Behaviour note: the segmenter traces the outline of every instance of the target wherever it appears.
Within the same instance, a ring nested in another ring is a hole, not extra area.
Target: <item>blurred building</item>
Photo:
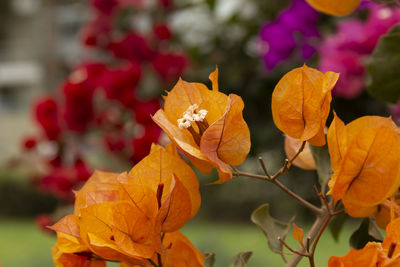
[[[35,132],[35,126],[32,120],[31,107],[32,100],[45,92],[53,92],[69,67],[79,60],[81,53],[78,43],[78,30],[86,18],[87,14],[84,1],[29,0],[1,0],[0,7],[0,162],[15,155],[19,152],[21,137]]]

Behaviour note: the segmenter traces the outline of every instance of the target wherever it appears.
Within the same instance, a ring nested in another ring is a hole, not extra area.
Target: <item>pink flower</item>
[[[370,55],[376,46],[380,37],[388,32],[392,26],[400,22],[400,9],[386,7],[371,3],[363,7],[369,9],[369,16],[365,22],[352,19],[345,20],[340,23],[336,34],[332,36],[328,36],[323,42],[320,47],[320,67],[321,71],[333,71],[341,73],[340,79],[334,89],[333,93],[337,96],[345,98],[354,98],[360,95],[365,86],[365,57]]]

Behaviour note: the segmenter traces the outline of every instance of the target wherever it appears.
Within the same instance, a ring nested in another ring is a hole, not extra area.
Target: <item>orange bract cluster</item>
[[[226,95],[218,91],[218,69],[209,76],[212,83],[212,90],[209,90],[205,85],[198,83],[191,83],[180,80],[165,98],[164,108],[157,111],[153,117],[153,119],[165,132],[171,140],[189,159],[197,169],[204,173],[210,173],[213,168],[217,168],[219,176],[219,180],[214,183],[222,183],[232,178],[232,172],[229,165],[239,165],[244,161],[250,149],[250,133],[247,125],[243,118],[242,111],[244,107],[244,103],[240,97],[234,94]]]
[[[377,267],[396,267],[400,266],[400,231],[399,233],[400,225],[400,218],[398,218],[389,223],[386,229],[386,236],[382,243],[371,242],[367,243],[363,249],[359,250],[351,249],[345,256],[341,257],[334,256],[330,258],[328,263],[329,267],[350,267],[354,266]]]
[[[315,69],[310,68],[305,65],[303,67],[294,69],[288,73],[279,81],[274,90],[272,97],[272,113],[274,122],[277,127],[288,136],[300,140],[300,142],[307,141],[312,145],[317,146],[321,146],[325,144],[325,135],[324,131],[327,118],[330,110],[331,97],[331,91],[338,80],[339,74],[332,72],[328,72],[324,74]]]
[[[54,262],[57,267],[76,266],[82,266],[98,267],[105,266],[105,261],[114,261],[121,262],[121,266],[153,266],[160,261],[165,266],[171,267],[176,266],[202,266],[204,260],[202,255],[178,230],[197,213],[201,202],[197,178],[194,172],[179,156],[174,146],[170,144],[165,148],[153,144],[150,154],[135,166],[129,173],[116,174],[96,171],[86,184],[76,194],[74,214],[65,217],[50,228],[57,232],[57,245],[52,249]]]
[[[329,182],[330,192],[335,200],[342,200],[348,214],[355,217],[366,217],[374,215],[378,210],[378,206],[384,202],[395,193],[400,184],[400,138],[399,131],[397,127],[390,118],[386,118],[374,116],[365,116],[354,121],[345,126],[344,123],[335,115],[334,119],[330,127],[327,135],[329,151],[331,158],[331,165],[333,173]]]

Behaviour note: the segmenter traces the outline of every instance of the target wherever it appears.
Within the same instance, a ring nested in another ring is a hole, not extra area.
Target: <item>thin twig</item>
[[[153,261],[151,259],[147,259],[154,267],[158,267],[158,265]]]
[[[158,267],[163,267],[161,256],[158,252],[157,254],[158,263]]]
[[[310,250],[311,238],[309,235],[306,240],[306,251],[309,253]]]
[[[258,158],[258,159],[261,166],[264,172],[267,177],[271,178],[271,177],[268,172],[265,164],[264,161],[261,156]]]
[[[309,255],[293,249],[280,237],[278,237],[278,239],[282,245],[284,245],[287,249],[293,253],[303,257],[308,257]]]
[[[302,205],[309,209],[310,210],[314,213],[318,215],[319,214],[321,214],[322,210],[309,202],[292,191],[284,185],[277,180],[272,180],[271,182],[277,186],[283,191],[296,200]]]

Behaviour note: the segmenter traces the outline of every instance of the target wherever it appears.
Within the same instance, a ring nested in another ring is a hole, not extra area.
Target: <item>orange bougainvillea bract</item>
[[[390,118],[374,116],[365,116],[354,121],[345,126],[344,123],[335,115],[334,119],[328,131],[328,145],[333,173],[329,182],[330,192],[335,200],[342,200],[348,214],[355,217],[366,217],[371,216],[376,213],[378,205],[394,194],[400,183],[400,146],[399,131],[397,127]]]
[[[198,83],[191,83],[180,80],[178,82],[165,98],[164,109],[160,109],[154,114],[153,119],[165,132],[171,140],[191,161],[202,173],[210,173],[213,167],[218,169],[219,180],[214,183],[222,183],[232,178],[232,172],[229,165],[239,165],[244,161],[250,149],[250,133],[247,125],[243,118],[242,113],[244,106],[242,99],[238,96],[234,94],[226,95],[218,91],[218,69],[209,76],[212,82],[212,90],[209,90],[205,85]]]
[[[306,0],[312,7],[321,12],[332,15],[337,16],[343,16],[347,15],[351,13],[357,8],[361,1],[362,0],[333,0],[335,1],[329,0]]]
[[[355,266],[386,267],[396,267],[400,266],[400,230],[400,217],[388,223],[386,230],[386,236],[382,243],[372,242],[368,242],[363,249],[358,250],[352,249],[348,252],[345,256],[341,257],[334,256],[330,257],[328,264],[329,267],[351,267]]]
[[[307,141],[312,145],[317,146],[321,146],[325,144],[325,136],[324,131],[326,120],[330,112],[331,92],[339,77],[339,73],[329,72],[324,74],[315,69],[305,66],[293,70],[288,73],[279,81],[274,90],[272,97],[272,113],[274,122],[277,127],[288,136],[300,140],[300,142]]]
[[[53,249],[53,260],[57,266],[70,266],[64,262],[69,261],[78,266],[100,267],[104,260],[117,261],[129,266],[153,266],[151,261],[160,257],[167,263],[168,261],[181,262],[183,266],[201,266],[203,259],[201,255],[182,234],[175,232],[196,214],[201,202],[197,178],[193,171],[179,156],[174,145],[169,145],[165,148],[154,144],[150,154],[140,162],[128,173],[117,174],[96,171],[88,181],[79,191],[75,192],[76,198],[74,214],[66,216],[50,228],[57,232],[57,242]],[[170,233],[174,233],[176,246],[174,250],[170,248],[170,243],[165,243]],[[188,255],[196,255],[195,260],[190,260]],[[174,264],[164,266],[178,266]]]
[[[315,170],[316,168],[315,162],[311,151],[308,143],[307,142],[303,150],[295,159],[292,164],[300,168],[307,170]],[[285,135],[284,147],[286,155],[288,159],[292,159],[296,154],[299,150],[302,144],[299,139],[296,139]]]

